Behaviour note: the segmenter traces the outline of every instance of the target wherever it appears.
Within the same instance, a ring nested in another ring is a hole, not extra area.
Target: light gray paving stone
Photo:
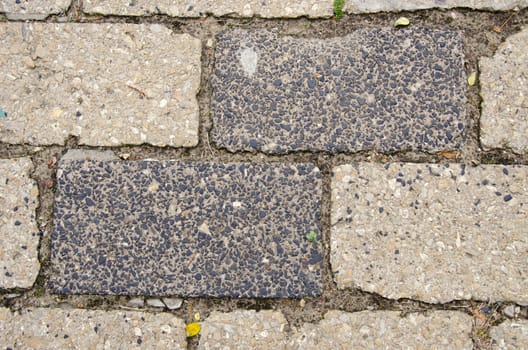
[[[483,57],[479,60],[482,109],[480,123],[481,132],[480,136],[483,147],[487,149],[500,148],[509,148],[518,153],[528,153],[528,53],[526,49],[528,45],[528,28],[519,33],[510,36],[498,49],[492,58]]]
[[[250,17],[257,16],[267,18],[288,18],[304,16],[309,17],[330,17],[333,13],[333,0],[303,0],[287,2],[280,0],[269,0],[265,1],[255,0],[237,1],[229,0],[219,0],[215,1],[205,0],[158,0],[154,1],[148,0],[137,0],[132,2],[127,0],[83,0],[83,8],[85,12],[90,13],[112,15],[141,16],[157,14],[164,14],[175,17],[197,17],[211,14],[217,16]]]
[[[509,350],[528,349],[528,320],[507,320],[499,325],[491,328],[490,333],[492,340],[493,340],[492,349],[497,350]]]
[[[281,312],[269,310],[264,310],[257,312],[254,310],[241,310],[228,313],[214,312],[206,319],[201,323],[201,334],[198,349],[210,350],[208,349],[286,349],[288,339],[286,332],[287,321]]]
[[[218,35],[212,89],[213,128],[210,136],[216,144],[231,151],[241,150],[280,153],[299,151],[351,152],[372,149],[383,152],[410,150],[433,151],[458,148],[463,144],[466,124],[466,80],[462,38],[460,32],[417,28],[398,30],[391,28],[364,28],[342,37],[321,39],[310,39],[279,35],[275,32],[237,29],[225,31]]]
[[[164,161],[81,161],[59,162],[51,248],[52,275],[50,280],[53,291],[60,294],[104,294],[172,296],[289,297],[318,296],[322,289],[321,271],[323,255],[321,241],[311,242],[304,237],[311,229],[320,235],[321,173],[313,164],[291,163],[224,163]]]
[[[69,7],[71,3],[71,0],[41,0],[37,1],[31,0],[22,0],[18,1],[12,0],[0,0],[0,13],[4,13],[8,19],[15,20],[42,20],[50,15],[64,13]]]
[[[445,311],[435,311],[425,315],[412,313],[402,318],[399,312],[391,311],[367,311],[352,313],[332,310],[326,313],[324,319],[315,324],[306,323],[292,339],[289,348],[294,349],[312,350],[321,349],[457,349],[473,349],[471,336],[472,320],[470,316],[459,312]]]
[[[351,13],[366,13],[390,11],[411,11],[425,9],[439,8],[443,9],[452,8],[467,8],[485,10],[498,10],[500,11],[524,8],[528,6],[528,0],[409,0],[371,0],[367,1],[361,0],[345,0],[344,11]]]
[[[32,286],[38,274],[40,266],[38,258],[39,231],[36,220],[36,210],[38,206],[38,188],[36,182],[28,176],[33,167],[30,158],[21,158],[19,159],[0,159],[0,288],[28,288]]]
[[[68,135],[78,136],[80,144],[98,146],[114,146],[126,144],[150,144],[158,146],[195,146],[198,141],[198,107],[196,97],[200,81],[200,64],[201,46],[200,41],[186,34],[176,34],[162,25],[103,24],[1,23],[0,30],[2,41],[2,53],[0,57],[0,86],[9,87],[0,89],[0,105],[7,114],[6,118],[0,118],[0,141],[15,144],[26,143],[37,145],[63,144]]]
[[[335,167],[332,181],[331,240],[331,264],[339,288],[354,288],[377,293],[390,299],[409,298],[436,303],[464,299],[528,302],[528,227],[526,223],[528,212],[528,166],[516,166],[484,165],[472,167],[461,164],[440,165],[434,164],[390,164],[356,163]]]
[[[45,350],[66,349],[177,349],[186,349],[185,325],[182,320],[169,313],[152,313],[129,311],[107,311],[74,309],[66,310],[49,308],[36,308],[26,309],[13,313],[8,309],[0,307],[0,346],[4,349],[41,349]]]

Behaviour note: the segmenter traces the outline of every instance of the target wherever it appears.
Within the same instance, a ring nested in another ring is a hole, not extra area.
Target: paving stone
[[[519,33],[511,36],[498,48],[493,58],[482,57],[479,62],[482,103],[482,109],[480,122],[481,134],[481,142],[484,148],[488,149],[499,148],[509,148],[518,153],[528,153],[528,140],[526,136],[528,132],[528,53],[526,49],[528,45],[528,28]]]
[[[0,348],[5,349],[127,349],[133,348],[148,349],[187,349],[184,329],[185,325],[182,320],[169,313],[151,313],[128,311],[108,311],[73,309],[69,310],[46,308],[30,308],[13,313],[8,309],[0,307]]]
[[[38,256],[39,232],[35,217],[38,204],[38,188],[36,182],[30,178],[29,174],[33,167],[30,158],[22,158],[18,159],[0,159],[0,288],[28,288],[32,286],[38,274],[40,266]]]
[[[78,136],[80,144],[98,146],[111,146],[146,143],[158,146],[195,146],[198,141],[198,107],[196,97],[200,81],[200,64],[201,46],[200,41],[186,34],[176,34],[161,25],[106,24],[1,23],[2,53],[0,57],[0,85],[8,88],[0,89],[0,105],[7,114],[7,118],[0,118],[0,141],[15,144],[25,143],[36,145],[64,144],[65,139],[70,135]]]
[[[528,349],[528,320],[507,320],[499,325],[491,328],[490,333],[492,340],[493,340],[492,349],[503,350],[507,350]]]
[[[459,148],[463,142],[466,123],[466,86],[462,38],[460,32],[414,28],[399,30],[392,28],[365,28],[343,37],[320,39],[309,39],[279,35],[275,32],[236,29],[223,32],[217,38],[215,70],[212,80],[213,93],[212,98],[213,120],[212,139],[216,144],[231,151],[244,150],[258,150],[270,153],[297,151],[353,152],[370,149],[386,152],[406,150],[434,151]]]
[[[174,296],[290,297],[321,294],[321,285],[322,245],[318,242],[310,242],[304,236],[311,230],[321,233],[320,218],[321,174],[312,164],[268,164],[155,161],[124,162],[73,161],[59,163],[52,241],[52,268],[51,285],[54,292],[62,294],[72,293]]]
[[[444,9],[449,8],[467,8],[485,10],[499,10],[499,11],[525,8],[528,7],[528,0],[410,0],[390,0],[392,1],[382,0],[367,1],[361,0],[346,0],[344,10],[350,13],[367,13],[389,11],[402,11],[438,8]]]
[[[83,8],[85,12],[96,14],[136,16],[146,16],[156,14],[164,14],[175,17],[198,17],[206,15],[238,17],[250,17],[257,16],[267,18],[288,18],[304,16],[309,17],[329,17],[333,15],[333,0],[303,0],[286,3],[280,0],[273,0],[263,1],[257,0],[235,1],[220,0],[216,1],[202,0],[189,1],[185,0],[138,0],[133,2],[122,0],[83,0]]]
[[[50,15],[64,13],[70,6],[72,0],[42,0],[36,1],[24,0],[20,1],[10,0],[0,0],[0,13],[4,13],[8,19],[15,20],[42,20]]]
[[[287,321],[281,312],[269,310],[264,310],[257,312],[254,310],[242,310],[228,313],[214,312],[205,320],[202,322],[201,333],[198,349],[285,349],[287,342],[287,337],[285,331],[287,325]]]
[[[290,344],[290,349],[430,349],[473,349],[471,336],[472,320],[470,316],[459,312],[445,311],[435,311],[425,315],[412,313],[402,318],[399,312],[391,311],[367,311],[352,313],[337,311],[330,311],[325,314],[324,319],[316,324],[306,323],[292,340]]]
[[[525,223],[528,212],[528,166],[516,166],[484,165],[472,167],[461,164],[389,164],[357,163],[335,167],[332,183],[331,236],[331,262],[338,288],[357,288],[393,299],[410,298],[436,303],[464,299],[528,302],[528,228]]]

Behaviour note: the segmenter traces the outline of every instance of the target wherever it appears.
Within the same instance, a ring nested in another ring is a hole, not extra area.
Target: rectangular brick
[[[388,164],[357,163],[335,167],[332,183],[331,237],[331,262],[338,288],[354,287],[392,299],[409,298],[432,302],[445,302],[464,299],[528,302],[528,228],[526,224],[528,212],[528,166],[484,165],[473,167],[462,164]]]
[[[64,13],[69,7],[71,3],[71,0],[40,0],[36,1],[26,0],[22,1],[10,0],[0,0],[0,13],[4,13],[8,19],[15,20],[42,20],[50,15]]]
[[[30,158],[22,158],[18,159],[0,159],[0,288],[28,288],[32,286],[39,272],[40,264],[38,258],[39,232],[36,220],[36,210],[38,206],[38,188],[36,182],[30,178],[30,172],[34,169]]]
[[[113,311],[47,308],[37,308],[23,309],[13,313],[8,308],[0,308],[0,345],[2,349],[129,349],[134,348],[157,349],[186,349],[187,345],[185,337],[184,322],[170,313],[154,313],[131,311]]]
[[[304,16],[309,17],[330,17],[333,13],[333,0],[301,0],[293,2],[285,2],[281,0],[269,0],[265,1],[257,0],[218,0],[214,1],[204,0],[185,1],[181,0],[137,0],[133,2],[126,0],[83,0],[83,6],[84,12],[109,15],[146,16],[154,14],[165,14],[174,17],[200,17],[205,15],[239,17],[250,17],[257,16],[266,18],[283,17],[287,18]]]
[[[6,118],[0,118],[0,141],[14,144],[27,143],[35,145],[63,144],[69,135],[78,136],[80,144],[99,146],[116,146],[126,144],[150,144],[158,146],[195,146],[198,141],[198,107],[196,96],[200,82],[200,64],[201,46],[200,41],[186,34],[175,34],[169,29],[161,25],[105,24],[1,23],[0,36],[2,40],[2,53],[0,57],[0,86],[9,87],[0,89],[0,105],[7,114]]]
[[[57,293],[204,296],[258,297],[297,297],[317,295],[321,292],[322,247],[319,241],[312,242],[305,238],[309,231],[321,232],[320,218],[321,174],[315,166],[308,164],[264,164],[157,161],[123,162],[119,161],[66,161],[59,166],[52,241],[52,266],[51,287]]]
[[[418,28],[397,30],[390,28],[365,28],[339,38],[316,39],[284,36],[269,31],[229,30],[218,35],[214,74],[212,78],[213,142],[231,151],[244,150],[257,150],[272,153],[297,151],[353,152],[372,149],[384,152],[412,150],[417,151],[435,151],[459,148],[463,143],[466,124],[466,85],[462,36],[459,32]]]

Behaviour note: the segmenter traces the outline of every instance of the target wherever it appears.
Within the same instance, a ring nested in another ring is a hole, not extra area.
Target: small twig
[[[512,13],[503,23],[502,25],[498,26],[494,26],[493,29],[495,32],[500,33],[501,33],[505,25],[512,19],[515,14],[516,13]]]
[[[144,97],[148,97],[146,93],[144,91],[137,87],[131,84],[127,84],[127,88],[128,87],[138,92],[139,94],[140,92],[140,95]]]

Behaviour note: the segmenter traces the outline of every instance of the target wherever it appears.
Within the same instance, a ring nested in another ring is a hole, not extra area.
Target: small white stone
[[[160,299],[156,298],[150,298],[152,299],[147,299],[147,305],[152,307],[163,308],[165,307],[165,305]]]
[[[133,298],[128,301],[127,304],[128,306],[133,307],[143,307],[144,305],[144,299],[142,298],[136,297],[138,298]]]
[[[162,300],[167,307],[167,308],[171,310],[175,310],[180,308],[183,302],[183,299],[179,298],[162,298]]]
[[[162,99],[159,103],[159,107],[161,108],[165,108],[166,107],[168,103],[166,99]]]

